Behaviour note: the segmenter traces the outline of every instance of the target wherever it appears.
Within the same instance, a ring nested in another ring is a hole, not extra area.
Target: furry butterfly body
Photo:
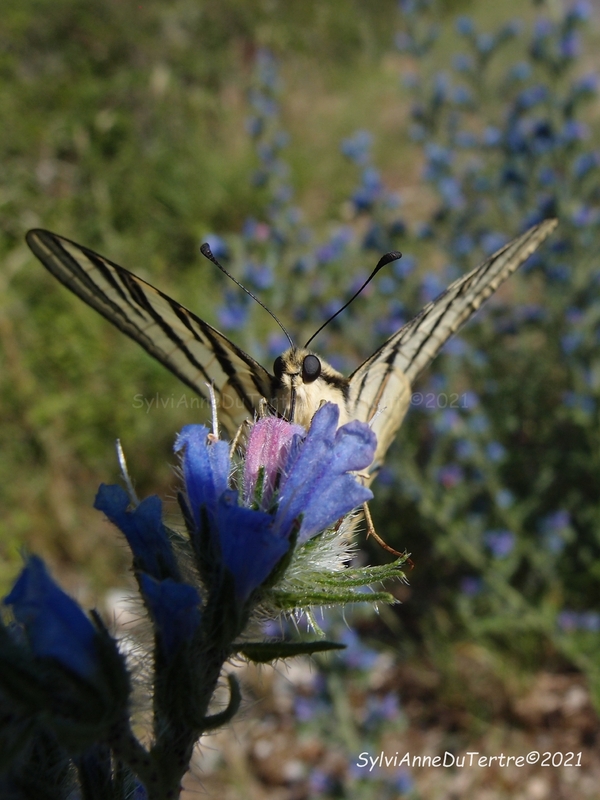
[[[546,220],[518,237],[453,284],[386,342],[349,377],[343,376],[310,349],[291,347],[276,359],[271,373],[216,329],[165,294],[123,268],[91,250],[46,230],[34,229],[27,234],[28,245],[47,269],[62,283],[138,343],[193,390],[206,399],[208,383],[214,386],[221,422],[232,436],[243,421],[257,413],[264,400],[285,417],[306,426],[323,401],[332,401],[340,407],[340,425],[355,418],[370,423],[378,438],[378,448],[369,474],[374,477],[408,409],[412,385],[448,339],[537,248],[556,226],[556,220]]]

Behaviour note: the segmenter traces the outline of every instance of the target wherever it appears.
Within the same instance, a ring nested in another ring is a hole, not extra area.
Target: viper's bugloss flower
[[[281,530],[290,530],[295,520],[302,519],[299,534],[299,543],[304,542],[373,497],[372,492],[357,481],[356,477],[348,473],[369,467],[373,459],[376,447],[376,436],[367,424],[356,421],[349,422],[338,429],[339,407],[331,403],[325,403],[314,416],[308,434],[302,442],[295,439],[281,480],[275,524]]]
[[[328,528],[359,505],[372,498],[372,493],[349,473],[369,466],[374,456],[377,438],[365,423],[351,422],[338,429],[339,408],[329,402],[317,411],[307,434],[298,426],[279,419],[265,418],[255,423],[249,436],[241,492],[229,487],[231,468],[228,445],[211,437],[207,428],[199,425],[186,426],[177,439],[175,450],[183,453],[183,473],[190,512],[198,535],[205,535],[204,526],[208,523],[208,533],[223,564],[232,573],[237,599],[246,600],[254,589],[262,584],[289,549],[294,533],[299,545]]]
[[[94,676],[98,667],[98,657],[96,641],[96,629],[75,601],[71,598],[51,579],[41,558],[31,556],[8,596],[3,600],[4,604],[11,606],[16,621],[23,626],[33,655],[37,657],[54,659],[80,677],[88,679]]]
[[[159,497],[153,496],[146,498],[133,510],[128,510],[130,500],[124,489],[117,485],[106,485],[102,484],[95,499],[94,508],[103,512],[112,523],[117,526],[126,537],[134,556],[136,569],[149,575],[158,580],[169,578],[179,581],[179,571],[167,532],[162,522],[162,503]]]

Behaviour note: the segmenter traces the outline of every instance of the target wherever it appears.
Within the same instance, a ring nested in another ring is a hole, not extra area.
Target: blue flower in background
[[[571,168],[573,174],[576,179],[581,180],[600,165],[600,153],[596,151],[579,154],[574,160]]]
[[[501,130],[493,126],[488,126],[483,130],[482,140],[484,145],[488,147],[496,147],[501,144],[503,138],[503,134]]]
[[[453,60],[453,64],[454,68],[457,72],[470,72],[474,67],[474,62],[472,56],[464,53],[460,53],[455,56]]]
[[[495,499],[496,504],[501,508],[504,509],[511,507],[515,503],[515,498],[514,493],[507,489],[501,489],[496,492]]]
[[[476,451],[474,443],[469,439],[458,439],[455,444],[455,450],[456,458],[463,460],[469,460],[475,455]]]
[[[343,140],[340,147],[343,154],[352,161],[360,166],[366,166],[370,161],[373,136],[369,131],[361,130],[356,132],[353,136]]]
[[[454,487],[464,479],[464,470],[457,464],[448,464],[438,470],[438,480],[444,488],[449,489]]]
[[[507,242],[507,235],[497,232],[488,232],[483,235],[481,239],[481,246],[486,256],[491,255],[503,247]]]
[[[503,445],[496,441],[492,441],[486,445],[486,455],[492,462],[497,463],[503,460],[506,456],[506,450]]]
[[[218,309],[217,314],[220,327],[226,331],[241,330],[246,325],[249,313],[249,308],[245,300],[233,295],[226,296],[226,303]]]
[[[491,34],[484,33],[477,36],[476,42],[476,46],[478,51],[483,54],[487,54],[491,53],[494,48],[495,44],[495,39]]]
[[[574,59],[581,53],[581,39],[577,32],[573,31],[569,31],[560,39],[559,46],[560,54],[566,59]]]
[[[465,16],[460,16],[456,22],[456,29],[458,33],[466,37],[469,37],[473,35],[475,31],[475,27],[472,18]]]
[[[246,265],[244,272],[245,279],[257,289],[260,290],[268,290],[273,284],[274,280],[274,276],[272,268],[266,264],[258,264],[250,260]]]
[[[91,680],[100,668],[96,642],[97,636],[96,629],[77,604],[50,577],[41,558],[31,555],[8,596],[2,601],[11,607],[16,621],[23,626],[32,651],[35,657],[53,659],[82,678]]]
[[[484,540],[486,545],[489,549],[494,557],[499,558],[506,558],[512,551],[515,544],[515,536],[510,530],[494,530],[484,533]]]
[[[444,289],[445,287],[438,274],[429,272],[421,279],[421,296],[423,303],[428,303],[435,299]]]
[[[399,279],[405,279],[414,271],[417,265],[417,261],[415,257],[410,255],[403,255],[403,258],[393,262],[392,269],[395,276]]]
[[[229,249],[224,239],[216,234],[207,234],[204,238],[203,242],[207,242],[213,254],[217,260],[226,259],[229,257]]]
[[[264,130],[264,121],[261,117],[251,116],[246,119],[245,124],[245,128],[247,132],[251,137],[256,138],[262,134]]]
[[[529,63],[521,61],[511,66],[508,72],[508,79],[521,82],[527,80],[531,77],[532,71],[531,65]]]

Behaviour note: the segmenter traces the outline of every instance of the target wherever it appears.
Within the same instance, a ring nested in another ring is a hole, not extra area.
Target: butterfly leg
[[[397,551],[387,544],[376,532],[370,511],[368,507],[368,503],[363,503],[363,511],[366,523],[367,523],[367,537],[372,536],[381,547],[388,552],[397,557],[402,557],[405,555]]]

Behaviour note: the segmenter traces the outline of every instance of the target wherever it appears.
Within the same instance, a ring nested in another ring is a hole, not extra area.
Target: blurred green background
[[[398,246],[417,269],[383,277],[314,346],[348,373],[397,327],[483,255],[543,216],[559,215],[560,230],[531,269],[512,279],[495,304],[441,357],[416,389],[437,401],[412,409],[390,454],[389,470],[375,485],[374,517],[381,536],[414,556],[409,588],[397,590],[405,605],[356,622],[360,634],[394,650],[400,663],[431,679],[427,687],[413,676],[406,681],[437,719],[437,702],[453,712],[441,725],[470,733],[498,717],[511,718],[509,696],[534,670],[585,676],[597,705],[599,693],[600,498],[598,279],[598,103],[594,87],[577,81],[597,68],[598,7],[556,2],[520,3],[328,0],[299,2],[79,2],[75,0],[4,0],[0,33],[0,533],[0,584],[6,589],[20,568],[22,547],[45,556],[55,574],[87,605],[101,604],[108,588],[126,583],[127,555],[92,504],[98,484],[118,479],[114,442],[120,437],[139,493],[175,497],[173,437],[182,424],[197,421],[188,391],[140,349],[52,279],[24,245],[24,233],[37,225],[65,235],[133,271],[192,309],[269,367],[277,350],[277,329],[260,309],[246,307],[197,251],[205,236],[222,236],[230,255],[226,264],[244,281],[248,263],[268,266],[275,278],[250,283],[300,342],[307,338],[386,249]],[[367,156],[353,155],[341,143],[365,128],[374,136]],[[139,407],[138,396],[172,398],[166,407]],[[438,401],[455,394],[466,400],[453,414]],[[260,58],[267,51],[276,66],[261,67]],[[401,193],[401,221],[391,199]],[[386,558],[380,550],[368,550],[371,561]]]

